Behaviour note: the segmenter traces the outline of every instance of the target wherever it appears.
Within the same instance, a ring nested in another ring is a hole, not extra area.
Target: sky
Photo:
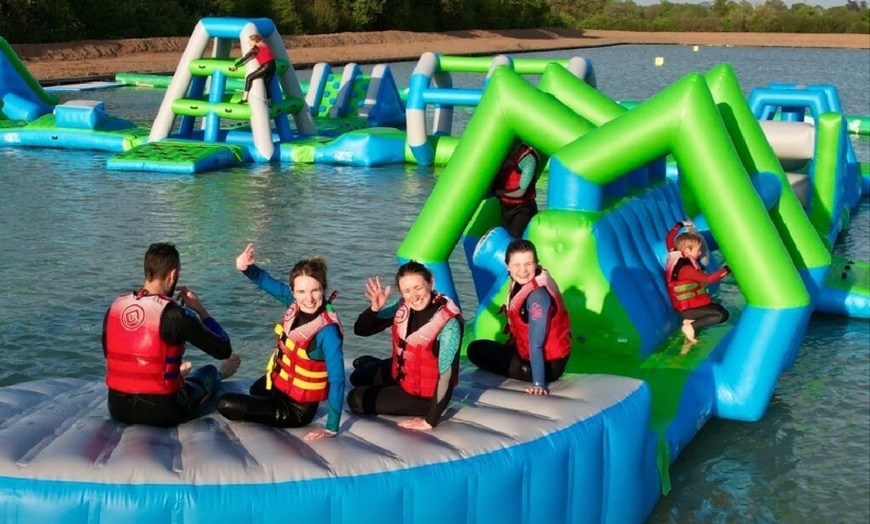
[[[783,0],[783,2],[786,6],[790,6],[796,3],[804,3],[815,6],[816,5],[826,8],[841,6],[846,5],[847,1],[845,0]],[[708,2],[712,3],[712,0],[668,0],[672,3],[694,3],[696,4]],[[655,5],[660,3],[660,0],[633,0],[638,5]],[[750,3],[754,5],[759,5],[763,4],[765,0],[749,0]]]

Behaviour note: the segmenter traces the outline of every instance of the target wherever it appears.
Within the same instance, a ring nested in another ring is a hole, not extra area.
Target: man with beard
[[[197,417],[201,406],[213,395],[221,380],[235,374],[240,364],[239,356],[233,356],[229,337],[215,319],[210,316],[195,293],[186,287],[180,287],[174,301],[180,268],[180,257],[175,245],[167,243],[155,243],[150,246],[144,257],[145,282],[140,289],[120,295],[108,310],[104,319],[102,342],[107,365],[108,406],[111,417],[119,422],[165,427],[172,427]],[[190,363],[181,363],[187,341],[217,359],[223,359],[217,367],[210,364],[190,372]]]

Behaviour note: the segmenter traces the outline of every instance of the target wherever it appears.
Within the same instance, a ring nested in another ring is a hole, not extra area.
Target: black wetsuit
[[[125,393],[109,389],[108,398],[108,408],[113,419],[130,424],[143,424],[162,427],[172,427],[195,418],[200,407],[214,391],[219,381],[218,369],[213,365],[207,365],[191,372],[184,380],[183,388],[178,392],[171,394],[137,394]],[[171,345],[190,343],[217,359],[225,359],[231,357],[232,349],[230,341],[223,330],[211,316],[205,322],[212,325],[212,330],[205,326],[192,312],[188,313],[176,303],[169,303],[163,311],[160,322],[160,336],[167,343]],[[106,329],[108,318],[108,311],[103,322],[102,342],[104,357],[106,356]]]
[[[452,378],[458,376],[459,368],[459,355],[458,350],[447,376],[441,376],[435,397],[431,398],[416,396],[405,391],[392,376],[391,370],[392,360],[371,357],[358,366],[351,375],[349,380],[355,388],[348,394],[347,403],[353,413],[417,416],[424,417],[431,426],[436,426],[452,395],[453,385]],[[359,336],[371,336],[392,327],[394,320],[392,315],[387,318],[380,317],[378,313],[368,308],[359,315],[354,327],[354,333]],[[427,323],[439,309],[440,305],[432,303],[423,311],[410,310],[410,317],[408,323],[408,334],[413,333]],[[433,348],[433,353],[438,356],[440,349],[440,343],[436,338]]]
[[[267,63],[260,64],[258,68],[246,77],[244,90],[250,93],[254,79],[262,78],[264,82],[266,96],[268,101],[271,102],[271,87],[272,81],[277,69],[275,59],[265,62]],[[255,57],[259,53],[262,43],[258,43],[252,47],[249,51],[234,64],[235,67],[239,67]]]
[[[266,376],[264,375],[249,388],[249,395],[238,393],[228,393],[221,396],[218,401],[217,408],[222,415],[231,420],[243,420],[282,428],[306,426],[311,423],[317,413],[319,402],[297,402],[276,388],[266,389]],[[322,309],[314,313],[306,313],[300,310],[294,320],[292,330],[315,319],[324,313]]]

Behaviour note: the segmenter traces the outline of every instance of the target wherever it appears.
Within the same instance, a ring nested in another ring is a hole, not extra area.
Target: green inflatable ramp
[[[107,163],[108,169],[113,170],[162,172],[173,173],[196,173],[209,170],[242,165],[244,160],[244,148],[240,146],[221,144],[167,140],[144,144],[110,158]]]

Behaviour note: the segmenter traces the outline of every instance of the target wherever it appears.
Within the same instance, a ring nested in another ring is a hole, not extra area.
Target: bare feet
[[[326,438],[335,437],[336,433],[326,429],[322,429],[318,428],[311,431],[303,437],[303,441],[312,441],[321,439]]]
[[[694,345],[694,343],[690,341],[686,341],[682,346],[681,348],[680,355],[683,356],[687,355],[690,351],[691,349]]]
[[[193,366],[191,361],[185,361],[181,363],[179,371],[182,377],[186,377],[192,370]]]
[[[220,361],[218,367],[219,373],[222,379],[228,378],[235,374],[240,366],[241,360],[240,355],[233,355],[227,359]]]
[[[693,320],[684,320],[682,325],[681,330],[686,337],[687,340],[692,343],[696,343],[698,341],[695,337],[695,333],[693,325]]]
[[[407,429],[419,431],[427,431],[432,429],[432,427],[425,419],[421,418],[415,418],[411,419],[406,419],[399,422],[398,426],[404,429]]]

